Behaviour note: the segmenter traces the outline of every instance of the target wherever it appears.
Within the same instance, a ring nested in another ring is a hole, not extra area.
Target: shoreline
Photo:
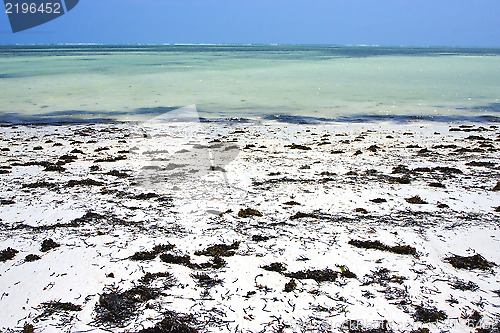
[[[76,331],[108,329],[115,332],[137,332],[165,321],[204,332],[261,331],[340,330],[340,326],[359,324],[366,330],[373,325],[387,325],[395,331],[410,331],[421,325],[437,332],[444,329],[462,329],[479,315],[478,327],[498,324],[498,275],[499,253],[499,183],[500,129],[492,122],[431,122],[425,120],[406,122],[383,121],[356,123],[226,123],[222,122],[174,123],[164,126],[116,123],[112,124],[40,126],[14,125],[0,128],[2,140],[0,155],[0,179],[3,189],[0,222],[0,251],[10,248],[20,251],[0,264],[0,283],[5,287],[0,302],[0,329],[22,329],[26,322],[39,331],[49,331],[55,327]],[[472,257],[478,254],[484,259],[475,269],[456,268],[447,260],[456,256]],[[129,305],[113,317],[107,300],[113,298]],[[48,238],[60,246],[51,247]],[[41,252],[43,243],[51,249]],[[31,253],[37,260],[26,260]]]

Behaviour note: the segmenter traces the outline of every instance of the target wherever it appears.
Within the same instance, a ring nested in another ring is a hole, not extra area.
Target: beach
[[[476,328],[490,329],[499,323],[500,168],[499,162],[500,125],[494,121],[443,121],[386,119],[369,121],[296,123],[276,119],[156,123],[120,122],[89,124],[4,124],[0,129],[0,180],[2,188],[0,212],[0,286],[0,331],[11,332],[33,327],[35,332],[193,332],[369,332],[428,332],[474,332]]]

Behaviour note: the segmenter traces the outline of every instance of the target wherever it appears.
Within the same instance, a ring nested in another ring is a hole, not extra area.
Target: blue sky
[[[133,43],[251,43],[361,45],[408,46],[475,46],[500,47],[500,0],[296,0],[80,0],[79,5],[65,15],[44,25],[16,34],[11,33],[6,13],[0,13],[0,44],[63,43],[105,43],[110,44]]]

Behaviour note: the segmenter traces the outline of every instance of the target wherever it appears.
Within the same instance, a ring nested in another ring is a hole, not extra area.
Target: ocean
[[[446,120],[451,119],[484,119],[498,122],[500,114],[500,48],[423,48],[355,46],[235,45],[53,45],[49,46],[0,46],[0,122],[24,123],[28,122],[129,121],[145,120],[173,109],[195,104],[201,118],[206,120],[225,119],[240,119],[275,120],[301,122],[337,120],[418,119]]]

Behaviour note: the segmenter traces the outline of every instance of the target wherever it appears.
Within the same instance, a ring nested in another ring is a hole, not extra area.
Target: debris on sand
[[[422,306],[416,306],[416,311],[413,315],[414,320],[419,322],[428,323],[441,321],[447,319],[448,317],[444,311],[440,311],[435,307],[427,307],[427,308],[421,305]]]
[[[387,202],[387,200],[383,198],[377,198],[369,200],[374,203],[382,203]]]
[[[41,251],[44,252],[46,252],[50,250],[61,246],[57,243],[51,239],[45,239],[42,243],[40,252]]]
[[[198,273],[194,274],[191,274],[191,277],[195,280],[197,285],[206,289],[209,289],[213,287],[218,284],[222,284],[223,280],[219,279],[216,277],[210,277],[208,274],[204,273]]]
[[[471,291],[475,292],[475,291],[479,290],[479,286],[475,283],[471,281],[466,282],[458,279],[456,281],[452,282],[449,283],[449,284],[453,290],[454,289],[464,291]]]
[[[261,268],[268,271],[280,272],[287,271],[286,264],[277,262],[275,262],[268,265],[262,266],[261,267]]]
[[[119,178],[126,178],[130,177],[130,175],[124,172],[123,172],[116,170],[112,170],[108,172],[107,171],[106,175],[110,175]]]
[[[500,191],[500,181],[498,181],[496,185],[494,185],[496,186],[492,188],[492,191]]]
[[[114,156],[110,156],[106,158],[100,159],[98,159],[94,161],[95,163],[110,162],[114,162],[124,160],[125,160],[128,158],[124,155],[120,155],[113,157]]]
[[[293,144],[289,146],[287,146],[291,149],[307,150],[311,150],[313,149],[307,146],[293,143]]]
[[[286,283],[283,291],[289,293],[287,292],[291,292],[296,289],[297,285],[296,281],[293,279],[290,280],[290,281]]]
[[[444,261],[449,262],[453,267],[461,269],[465,269],[469,270],[476,269],[486,270],[496,265],[495,263],[487,261],[484,257],[479,254],[476,254],[472,256],[464,256],[454,255],[450,257],[444,259]]]
[[[474,310],[472,314],[462,313],[461,318],[466,320],[466,322],[467,326],[473,328],[478,327],[483,317],[477,310]]]
[[[190,257],[189,255],[177,255],[166,253],[162,253],[164,254],[160,255],[160,259],[164,262],[172,264],[177,264],[187,266],[191,266]]]
[[[41,259],[41,257],[35,254],[29,254],[25,257],[24,261],[27,262],[33,262]]]
[[[50,301],[52,302],[46,302],[41,304],[41,308],[43,309],[43,313],[38,317],[41,318],[45,318],[59,312],[74,312],[81,311],[82,309],[81,305],[76,305],[72,303],[68,302]]]
[[[374,249],[391,252],[398,254],[411,255],[415,255],[418,253],[414,247],[407,245],[403,245],[389,246],[384,244],[377,240],[373,241],[351,240],[347,243],[359,248]]]
[[[320,216],[316,214],[310,213],[297,212],[296,214],[290,217],[290,220],[294,220],[302,218],[321,218]]]
[[[249,208],[245,208],[247,209],[241,209],[238,213],[238,217],[243,218],[247,218],[251,216],[263,217],[262,213],[255,209]]]
[[[150,260],[155,259],[158,255],[164,252],[167,252],[175,248],[175,245],[167,244],[165,245],[158,245],[154,247],[152,251],[139,251],[133,254],[130,258],[128,259],[137,261]]]
[[[379,268],[374,271],[371,271],[371,274],[366,274],[363,281],[362,286],[365,286],[373,284],[378,284],[382,286],[387,286],[387,283],[393,283],[402,284],[405,279],[405,277],[392,274],[390,270],[386,268]]]
[[[190,315],[182,315],[178,313],[171,311],[167,311],[164,315],[164,319],[158,323],[153,327],[140,330],[138,333],[196,333],[199,331],[192,327],[195,322],[194,316]]]
[[[336,281],[340,273],[327,268],[322,270],[306,270],[288,273],[284,273],[285,276],[292,278],[301,280],[304,279],[312,279],[319,283],[320,282],[332,282]]]
[[[284,205],[292,206],[297,205],[301,205],[301,204],[297,202],[292,200],[292,201],[285,202]]]
[[[8,247],[8,248],[1,251],[0,252],[0,262],[5,262],[5,261],[13,259],[15,256],[19,251],[10,247]]]
[[[240,242],[236,241],[230,245],[222,244],[218,244],[210,246],[204,250],[198,251],[195,252],[195,255],[200,256],[200,255],[216,257],[225,257],[232,256],[235,254],[234,250],[238,250]]]
[[[405,198],[405,201],[411,204],[426,204],[428,203],[424,200],[420,198],[421,197],[417,195],[409,198]]]
[[[102,186],[106,185],[102,182],[87,178],[88,179],[70,180],[66,185],[66,187],[85,186]]]
[[[270,239],[271,237],[259,235],[253,235],[251,238],[252,241],[259,242],[266,241]]]

